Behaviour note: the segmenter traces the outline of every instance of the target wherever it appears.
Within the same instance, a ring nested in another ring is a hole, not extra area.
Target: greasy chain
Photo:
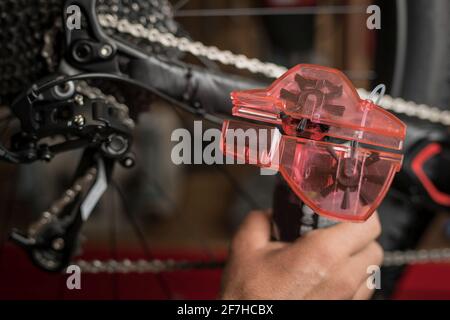
[[[161,31],[155,28],[148,28],[110,14],[98,14],[99,24],[105,28],[113,29],[120,33],[128,34],[136,38],[143,39],[188,53],[227,65],[231,65],[239,69],[244,69],[254,73],[259,73],[271,78],[276,78],[286,72],[287,68],[271,63],[263,62],[254,58],[249,58],[241,54],[235,54],[229,51],[223,51],[213,46],[207,46],[200,42],[183,37],[177,37],[171,33]],[[98,273],[102,272],[111,273],[119,273],[139,272],[155,273],[187,269],[199,269],[223,266],[223,262],[200,262],[154,259],[133,261],[126,259],[121,261],[115,260],[76,260],[75,263],[86,273]],[[448,126],[450,126],[450,111],[440,109],[423,104],[419,104],[399,98],[394,98],[385,94],[379,104],[384,108],[393,112]],[[450,260],[450,248],[441,248],[437,249],[398,251],[385,252],[383,266],[398,266],[409,264],[431,262],[441,262]],[[91,97],[104,97],[122,110],[127,106],[118,103],[113,96],[106,96],[97,88],[89,87],[85,82],[78,86],[78,92]],[[359,87],[358,92],[362,98],[369,98],[369,91]]]

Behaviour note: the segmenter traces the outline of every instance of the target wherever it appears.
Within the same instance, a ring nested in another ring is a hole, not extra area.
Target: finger
[[[311,293],[311,298],[319,298],[322,296],[326,299],[350,299],[354,297],[356,293],[360,290],[361,286],[365,286],[368,289],[372,287],[368,282],[368,278],[372,275],[372,268],[368,268],[371,266],[378,266],[382,263],[383,252],[379,244],[373,242],[361,251],[353,256],[348,258],[345,262],[337,267],[334,271],[330,271],[329,279],[328,279]]]
[[[333,226],[326,228],[312,231],[306,234],[305,238],[310,238],[311,241],[315,241],[322,244],[318,246],[326,249],[327,251],[334,252],[336,256],[347,256],[352,255],[360,251],[377,238],[381,232],[381,227],[377,213],[375,212],[368,220],[362,223],[351,223],[349,222],[339,223]],[[297,241],[301,244],[303,239],[301,238]]]
[[[263,247],[269,243],[270,239],[270,217],[268,212],[258,211],[253,211],[249,213],[249,214],[241,225],[239,229],[233,239],[232,246],[232,250],[244,250],[255,249]]]

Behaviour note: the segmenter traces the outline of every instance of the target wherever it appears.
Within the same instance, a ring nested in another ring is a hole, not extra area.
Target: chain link
[[[79,266],[84,273],[155,273],[175,271],[194,269],[198,270],[201,269],[205,269],[220,268],[224,266],[224,261],[210,261],[209,262],[203,261],[178,261],[171,259],[162,260],[158,259],[148,260],[139,259],[141,260],[132,261],[128,259],[120,260],[112,260],[78,260],[73,263]]]
[[[417,104],[411,101],[406,101],[401,98],[394,98],[388,95],[384,95],[379,104],[381,106],[385,109],[393,112],[399,114],[404,114],[410,117],[414,117],[434,123],[441,124],[445,126],[450,126],[450,111],[446,110],[442,110],[436,107],[432,107],[424,104]],[[366,90],[362,88],[360,88],[357,90],[362,99],[366,99],[369,97],[370,93]]]
[[[427,249],[415,250],[397,251],[385,252],[384,258],[383,265],[388,267],[393,266],[401,266],[407,264],[415,264],[435,262],[450,262],[450,248],[437,248],[435,249]]]
[[[91,86],[85,81],[78,81],[76,88],[77,92],[82,94],[91,99],[102,99],[114,106],[114,107],[120,114],[121,121],[130,128],[133,129],[135,126],[134,120],[129,117],[129,108],[125,104],[121,103],[112,95],[108,95],[102,92],[99,88]]]

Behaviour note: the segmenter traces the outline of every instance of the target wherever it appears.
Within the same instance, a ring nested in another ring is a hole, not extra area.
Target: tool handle
[[[290,188],[284,179],[278,173],[274,196],[272,224],[272,237],[274,240],[286,242],[292,242],[306,233],[315,229],[327,227],[335,224],[338,222],[316,214],[313,210],[303,203],[298,197]]]

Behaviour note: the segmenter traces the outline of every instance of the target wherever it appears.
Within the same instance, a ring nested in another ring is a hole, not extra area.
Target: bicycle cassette
[[[317,213],[335,219],[349,221],[365,221],[380,204],[391,184],[395,173],[400,170],[403,157],[400,152],[406,133],[406,126],[399,119],[370,100],[361,100],[350,80],[341,72],[335,69],[315,65],[301,64],[289,70],[266,89],[260,89],[232,92],[233,115],[269,124],[269,125],[231,120],[225,121],[222,128],[221,149],[224,155],[231,156],[243,163],[255,164],[261,167],[278,170],[298,197]]]

